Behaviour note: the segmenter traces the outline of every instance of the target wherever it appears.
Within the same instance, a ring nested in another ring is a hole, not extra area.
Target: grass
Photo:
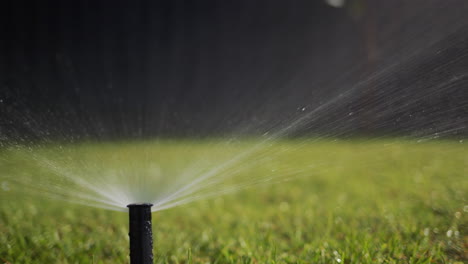
[[[275,165],[286,168],[309,168],[311,164],[320,164],[314,168],[301,171],[297,179],[273,185],[247,189],[234,194],[196,202],[153,214],[155,245],[155,263],[464,263],[468,263],[468,149],[465,144],[453,141],[437,141],[422,143],[399,140],[349,141],[280,141],[268,147],[268,153],[276,153],[267,165],[261,163],[244,172],[251,175],[268,173],[262,166]],[[4,149],[0,154],[0,204],[0,263],[128,263],[127,214],[31,196],[19,186],[9,184],[4,177],[24,173],[36,173],[32,168]],[[145,142],[100,145],[90,143],[79,146],[81,152],[90,154],[120,149],[157,148],[158,152],[171,153],[166,159],[171,160],[173,166],[184,166],[182,157],[178,165],[178,156],[189,158],[180,146],[189,145],[191,150],[203,149],[204,153],[222,153],[223,149],[212,142],[168,141],[156,144]],[[139,159],[136,151],[132,156]]]

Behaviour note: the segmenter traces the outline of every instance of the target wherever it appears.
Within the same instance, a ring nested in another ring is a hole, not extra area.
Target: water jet
[[[153,204],[149,203],[137,203],[126,205],[129,209],[129,228],[130,250],[130,264],[153,264],[153,246],[152,231],[151,208]]]

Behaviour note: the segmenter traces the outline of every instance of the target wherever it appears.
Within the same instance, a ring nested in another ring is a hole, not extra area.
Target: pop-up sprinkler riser
[[[152,229],[151,208],[152,204],[148,203],[140,203],[138,204],[130,204],[126,206],[129,208],[129,227],[130,249],[130,264],[153,264],[153,248]]]

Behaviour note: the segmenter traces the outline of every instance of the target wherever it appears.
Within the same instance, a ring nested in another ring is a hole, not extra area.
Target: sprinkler
[[[153,248],[152,231],[151,208],[152,204],[148,203],[139,203],[137,204],[130,204],[126,206],[129,208],[129,227],[130,249],[130,264],[153,264],[153,254],[152,250]]]

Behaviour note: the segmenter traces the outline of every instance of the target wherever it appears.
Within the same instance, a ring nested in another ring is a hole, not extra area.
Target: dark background
[[[271,0],[251,0],[221,1],[217,0],[133,1],[7,1],[1,3],[0,134],[3,140],[21,140],[55,138],[125,138],[162,136],[187,137],[251,134],[261,134],[299,123],[287,131],[290,136],[316,135],[335,136],[366,135],[393,135],[466,137],[468,133],[468,20],[468,5],[463,1],[379,1],[349,0],[343,8],[334,8],[319,0],[275,1]]]

